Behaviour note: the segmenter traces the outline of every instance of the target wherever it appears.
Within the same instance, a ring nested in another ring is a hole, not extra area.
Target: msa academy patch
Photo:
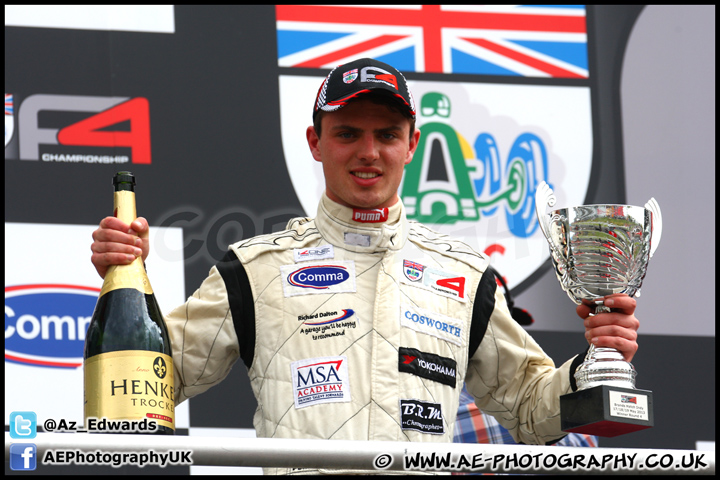
[[[293,385],[295,408],[300,408],[323,403],[347,402],[351,401],[349,378],[347,362],[347,357],[342,356],[322,357],[306,359],[290,363]]]

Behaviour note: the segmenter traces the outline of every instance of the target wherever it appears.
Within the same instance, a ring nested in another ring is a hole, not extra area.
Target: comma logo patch
[[[328,289],[329,287],[343,282],[350,277],[345,267],[332,265],[321,265],[319,266],[312,266],[304,267],[291,273],[288,277],[288,281],[292,286],[322,290]]]
[[[356,292],[355,266],[353,261],[341,261],[330,264],[324,263],[309,263],[303,266],[293,265],[280,266],[283,285],[284,296],[289,297],[297,295],[351,292]]]

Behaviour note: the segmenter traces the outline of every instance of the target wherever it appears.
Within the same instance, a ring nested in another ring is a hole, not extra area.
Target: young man
[[[238,357],[246,364],[258,406],[253,422],[259,437],[450,442],[463,381],[479,407],[497,418],[522,443],[545,444],[563,436],[559,424],[559,396],[575,389],[572,375],[582,356],[567,361],[559,369],[511,317],[502,293],[497,292],[494,275],[485,273],[489,260],[464,244],[407,219],[397,193],[404,166],[411,161],[421,133],[414,128],[415,106],[403,75],[391,66],[372,59],[360,59],[335,68],[322,83],[313,112],[314,125],[305,132],[314,159],[322,164],[327,187],[314,218],[292,219],[287,230],[234,243],[187,303],[167,315],[175,366],[176,403],[200,393],[223,380]],[[108,216],[94,233],[92,262],[103,277],[109,264],[129,262],[135,255],[148,256],[147,222],[141,217],[130,226]],[[629,361],[636,350],[635,300],[617,295],[605,302],[616,311],[591,317],[587,306],[578,306],[578,314],[585,319],[586,335],[596,345],[617,347]]]

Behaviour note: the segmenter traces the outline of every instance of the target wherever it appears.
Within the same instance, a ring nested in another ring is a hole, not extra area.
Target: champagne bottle
[[[108,270],[87,332],[84,351],[84,375],[86,428],[90,417],[107,418],[106,424],[118,420],[134,420],[136,425],[149,425],[153,419],[157,422],[157,430],[153,432],[142,431],[142,427],[134,433],[174,434],[174,378],[171,346],[167,328],[148,279],[142,258],[138,257],[131,264],[111,266]],[[118,172],[114,177],[114,215],[128,225],[136,219],[135,178],[131,172]]]

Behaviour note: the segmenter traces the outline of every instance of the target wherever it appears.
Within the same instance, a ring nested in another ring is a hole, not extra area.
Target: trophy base
[[[654,427],[653,400],[651,391],[601,385],[596,387],[578,391],[560,397],[561,411],[561,429],[566,432],[589,434],[604,437],[613,437],[632,432]]]

